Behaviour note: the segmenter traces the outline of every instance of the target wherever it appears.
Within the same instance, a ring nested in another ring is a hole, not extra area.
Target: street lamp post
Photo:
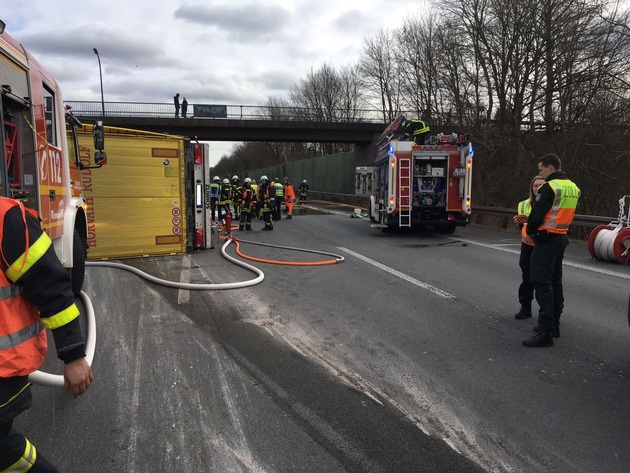
[[[97,48],[93,48],[93,51],[96,55],[98,60],[99,68],[100,84],[101,94],[102,112],[102,116],[105,117],[104,95],[103,92],[103,84],[102,73],[100,56],[98,52]]]

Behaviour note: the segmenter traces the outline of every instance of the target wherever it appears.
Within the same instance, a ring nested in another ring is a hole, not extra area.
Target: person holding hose
[[[37,215],[13,199],[0,197],[0,265],[2,269],[0,276],[0,471],[20,471],[57,472],[56,468],[20,433],[13,428],[14,419],[22,412],[30,407],[32,396],[28,376],[43,365],[47,350],[46,327],[52,331],[58,358],[64,362],[64,386],[75,398],[86,392],[93,380],[92,370],[86,360],[85,346],[79,322],[79,310],[75,303],[69,274],[56,256],[51,240],[41,228]]]

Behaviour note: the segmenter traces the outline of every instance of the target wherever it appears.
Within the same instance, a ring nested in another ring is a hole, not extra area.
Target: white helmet
[[[247,177],[246,179],[245,177],[244,183],[246,184],[250,184],[251,182],[251,178]]]
[[[232,178],[232,180],[237,180],[240,178],[236,175],[235,174]]]
[[[307,183],[307,181],[305,180],[302,181],[303,183]]]
[[[268,179],[266,175],[263,175],[260,180],[263,181],[267,181]]]
[[[223,179],[223,184],[229,184],[229,180],[226,178]]]
[[[214,176],[213,179],[213,181],[220,181],[220,180],[219,176]]]

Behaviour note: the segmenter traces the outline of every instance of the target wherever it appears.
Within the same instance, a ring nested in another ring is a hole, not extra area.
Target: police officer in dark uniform
[[[532,237],[535,243],[530,262],[530,280],[534,287],[536,300],[539,305],[538,325],[535,329],[535,336],[522,342],[525,347],[544,347],[553,346],[553,338],[560,337],[559,322],[564,304],[562,280],[562,262],[565,250],[569,243],[568,234],[580,196],[580,190],[561,169],[561,160],[556,154],[549,154],[540,158],[538,162],[539,175],[547,182],[540,187],[527,222],[526,233]]]

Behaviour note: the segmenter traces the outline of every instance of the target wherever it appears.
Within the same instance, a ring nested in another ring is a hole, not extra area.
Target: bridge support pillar
[[[372,164],[376,158],[376,154],[377,150],[376,146],[372,144],[359,144],[355,146],[354,152],[354,156],[355,166],[366,166]]]

